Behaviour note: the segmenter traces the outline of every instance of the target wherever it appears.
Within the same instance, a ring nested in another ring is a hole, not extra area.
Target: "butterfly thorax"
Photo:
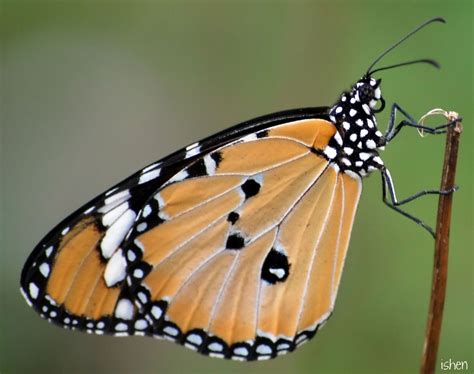
[[[378,150],[382,150],[385,143],[384,135],[378,130],[375,113],[383,109],[373,110],[379,100],[383,103],[379,86],[381,82],[369,77],[364,77],[353,86],[351,90],[342,94],[339,99],[329,110],[330,119],[335,124],[337,131],[324,150],[325,156],[332,162],[332,166],[348,174],[363,176],[383,166],[383,162],[379,156]]]

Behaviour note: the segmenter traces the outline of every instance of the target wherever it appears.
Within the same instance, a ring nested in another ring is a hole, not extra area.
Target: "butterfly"
[[[434,18],[422,24],[379,56],[363,76],[330,107],[305,108],[274,113],[242,123],[180,150],[142,169],[91,201],[62,221],[38,244],[26,262],[21,277],[21,290],[26,300],[43,318],[62,327],[98,334],[153,336],[168,339],[208,356],[241,360],[269,359],[292,351],[313,337],[331,316],[340,282],[353,222],[362,188],[362,178],[376,170],[382,174],[383,199],[386,204],[431,231],[429,226],[401,209],[400,205],[422,195],[447,193],[451,191],[423,191],[406,200],[398,200],[390,173],[378,153],[405,127],[414,127],[432,134],[444,133],[449,124],[433,127],[421,126],[397,104],[392,105],[390,122],[384,135],[378,128],[375,115],[386,107],[381,91],[381,80],[373,78],[374,73],[391,68],[418,63],[437,64],[434,60],[424,59],[373,69],[383,56],[423,27],[434,22],[444,22],[443,18]],[[400,111],[406,118],[395,127],[395,115]]]

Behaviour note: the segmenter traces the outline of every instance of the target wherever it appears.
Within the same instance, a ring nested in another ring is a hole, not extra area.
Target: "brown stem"
[[[431,297],[421,366],[420,373],[425,374],[431,374],[435,372],[436,360],[439,343],[442,321],[446,290],[448,264],[449,240],[453,194],[440,195],[439,200],[436,233],[433,274]],[[446,142],[445,153],[441,184],[441,190],[451,190],[454,186],[457,158],[460,135],[462,131],[462,124],[458,121],[455,126],[448,129]],[[458,113],[451,112],[449,115],[449,121],[459,120]]]

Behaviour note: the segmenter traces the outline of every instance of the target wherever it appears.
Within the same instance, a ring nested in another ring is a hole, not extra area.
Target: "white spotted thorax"
[[[336,125],[337,131],[323,151],[333,167],[337,170],[354,177],[363,177],[372,171],[383,167],[383,162],[379,156],[378,150],[383,150],[386,143],[384,136],[377,128],[375,113],[383,110],[384,104],[380,87],[380,80],[376,80],[367,75],[357,81],[349,92],[344,92],[336,104],[329,109],[330,120]],[[381,104],[380,109],[374,109],[380,100]]]

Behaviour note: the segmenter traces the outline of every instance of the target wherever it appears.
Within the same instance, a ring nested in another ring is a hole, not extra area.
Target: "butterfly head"
[[[365,75],[358,81],[354,84],[349,95],[353,98],[355,102],[362,104],[367,104],[375,112],[379,112],[383,110],[385,106],[385,102],[382,96],[380,85],[381,83],[381,79],[376,80],[369,75]],[[374,109],[377,107],[378,105],[378,109]]]

